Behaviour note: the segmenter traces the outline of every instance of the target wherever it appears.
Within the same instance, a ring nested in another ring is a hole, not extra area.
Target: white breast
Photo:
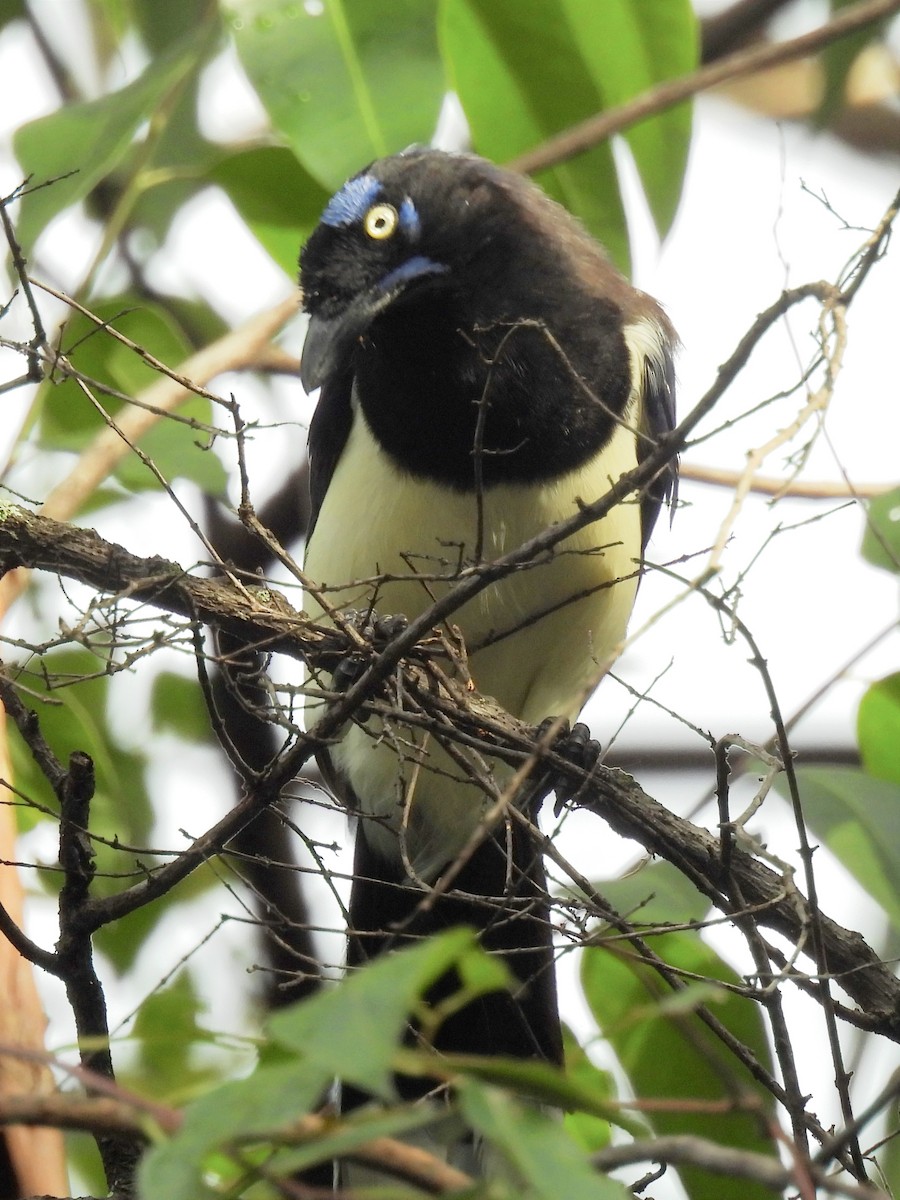
[[[305,569],[311,580],[328,584],[328,600],[337,607],[416,616],[452,585],[460,566],[470,565],[479,545],[484,560],[494,559],[606,493],[611,482],[636,464],[634,433],[619,426],[608,447],[589,464],[540,489],[506,484],[485,492],[480,536],[476,498],[400,473],[381,451],[357,409],[347,443],[332,478],[307,550]],[[624,637],[634,598],[640,546],[640,511],[635,498],[565,541],[542,561],[491,585],[449,619],[464,633],[474,685],[521,719],[534,724],[548,716],[575,716]],[[416,874],[428,880],[465,844],[484,806],[484,794],[440,748],[411,736],[408,729],[384,730],[371,721],[365,729],[354,725],[331,754],[366,812],[384,817],[394,829],[403,830],[406,854]],[[396,835],[375,832],[373,840],[388,854],[396,854]],[[307,703],[309,725],[322,710],[314,699]],[[307,596],[306,611],[321,618],[319,605]]]

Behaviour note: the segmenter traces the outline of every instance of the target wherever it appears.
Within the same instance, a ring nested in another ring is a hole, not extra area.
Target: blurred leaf
[[[846,103],[846,83],[854,62],[865,46],[879,39],[887,23],[886,19],[867,26],[828,44],[820,51],[825,78],[823,97],[816,115],[816,124],[826,126],[834,120]],[[853,4],[857,0],[830,0],[830,9],[835,13]]]
[[[867,892],[884,908],[896,930],[900,931],[900,787],[895,783],[874,779],[864,771],[849,767],[797,768],[797,775],[805,820]],[[778,783],[778,790],[784,793],[784,783]]]
[[[153,54],[157,54],[193,31],[204,22],[217,15],[217,5],[207,0],[130,0],[130,8],[143,41]]]
[[[140,1048],[136,1070],[129,1072],[128,1086],[135,1086],[130,1077],[136,1074],[141,1091],[160,1101],[175,1103],[200,1082],[209,1082],[212,1072],[195,1068],[191,1062],[193,1045],[213,1041],[213,1035],[198,1023],[201,1003],[188,971],[182,969],[175,982],[150,994],[141,1005],[133,1026],[133,1035]]]
[[[330,193],[373,158],[403,149],[411,143],[430,141],[446,88],[436,42],[433,0],[393,0],[389,7],[362,0],[333,0],[316,7],[291,0],[232,0],[230,22],[241,61],[275,127],[308,170]]]
[[[222,463],[210,444],[211,440],[208,434],[195,431],[181,421],[163,416],[140,438],[139,447],[149,458],[167,482],[180,478],[191,479],[206,495],[224,497],[227,489],[228,475]],[[126,486],[135,491],[155,489],[160,486],[156,476],[134,453],[124,458],[116,468],[115,475]],[[203,398],[194,396],[179,406],[178,415],[183,418],[191,418],[205,425],[209,424],[212,416],[211,403]]]
[[[291,278],[296,278],[299,248],[317,223],[330,193],[318,184],[298,162],[293,152],[287,148],[270,146],[253,148],[233,154],[217,163],[208,174],[208,180],[221,186],[263,247]]]
[[[158,54],[190,30],[205,30],[191,74],[187,78],[164,122],[154,128],[152,141],[148,147],[133,145],[131,155],[144,155],[144,161],[134,164],[126,158],[123,163],[121,184],[126,184],[136,173],[140,187],[131,207],[130,224],[152,234],[156,248],[161,247],[173,221],[183,207],[204,185],[204,173],[221,157],[222,147],[205,139],[198,123],[202,101],[207,100],[200,87],[201,71],[225,41],[219,5],[212,0],[189,0],[180,6],[177,0],[165,0],[161,5],[152,0],[141,0],[144,39]]]
[[[90,811],[90,832],[113,844],[95,843],[97,874],[92,890],[96,895],[108,895],[122,886],[121,873],[136,870],[143,874],[152,857],[142,854],[139,868],[134,854],[115,845],[144,846],[148,843],[152,812],[146,786],[146,756],[121,745],[109,725],[111,689],[104,662],[85,651],[65,649],[47,653],[34,673],[23,672],[20,681],[38,696],[46,695],[50,704],[25,696],[26,702],[37,711],[41,732],[65,767],[73,750],[88,752],[94,763],[96,788]],[[122,920],[106,925],[97,935],[97,944],[120,972],[132,964],[147,934],[165,910],[165,904],[146,905]],[[20,789],[56,812],[58,806],[47,783],[21,739],[12,739],[14,771]],[[41,878],[57,887],[61,882],[61,875],[45,871]]]
[[[867,506],[867,517],[861,550],[864,557],[870,562],[895,573],[900,573],[900,488],[896,488],[872,499]]]
[[[62,337],[62,350],[85,378],[132,397],[161,377],[133,350],[117,340],[91,320],[76,311],[67,324]],[[163,417],[144,435],[140,444],[166,478],[189,477],[209,494],[221,495],[227,486],[227,476],[215,453],[204,448],[209,436],[195,431],[181,421]],[[170,313],[161,305],[150,303],[126,294],[95,302],[93,314],[166,364],[176,365],[190,354],[190,345]],[[57,383],[46,382],[42,387],[39,429],[42,443],[49,448],[80,450],[105,426],[104,419],[73,379],[65,379]],[[139,491],[160,486],[155,477],[136,455],[129,455],[116,467],[116,477],[128,487]],[[209,425],[213,417],[211,401],[193,395],[179,407],[179,415]],[[124,402],[101,394],[97,398],[114,417]]]
[[[632,1194],[622,1184],[598,1174],[592,1167],[584,1152],[559,1121],[530,1106],[518,1104],[498,1090],[467,1080],[458,1085],[460,1108],[471,1126],[498,1150],[528,1190],[527,1195],[548,1200],[625,1200]]]
[[[857,733],[863,765],[871,776],[900,785],[900,673],[896,673],[871,685],[863,696],[859,707],[857,721]]]
[[[67,321],[60,340],[62,352],[83,375],[125,395],[133,396],[159,379],[160,375],[133,350],[109,334],[103,326],[75,311]],[[94,316],[162,361],[174,367],[188,356],[191,348],[168,312],[160,306],[140,299],[129,293],[95,301],[92,309]],[[46,447],[80,450],[106,425],[103,418],[74,380],[64,379],[56,383],[44,383],[39,427],[42,442]],[[99,397],[112,415],[121,410],[122,400]]]
[[[26,16],[25,0],[0,0],[0,26],[6,25],[13,20]]]
[[[198,743],[209,743],[213,741],[209,719],[203,694],[197,679],[165,671],[154,678],[151,696],[151,712],[154,731],[170,731],[187,741]]]
[[[93,49],[100,64],[105,68],[116,55],[121,54],[120,41],[127,33],[131,27],[131,0],[90,0],[85,8],[90,27]]]
[[[204,1185],[206,1159],[228,1142],[250,1139],[255,1134],[265,1135],[308,1112],[319,1102],[330,1078],[314,1063],[294,1060],[289,1063],[259,1068],[247,1078],[212,1090],[185,1110],[182,1127],[174,1137],[152,1148],[141,1160],[138,1173],[138,1191],[143,1200],[197,1200],[222,1193]]]
[[[885,1143],[877,1154],[877,1162],[883,1173],[883,1178],[879,1181],[885,1189],[888,1195],[893,1196],[900,1194],[900,1129],[898,1129],[898,1115],[896,1107],[888,1115]]]
[[[566,1074],[578,1085],[604,1096],[611,1110],[616,1107],[617,1091],[615,1080],[611,1073],[597,1067],[569,1030],[564,1028]],[[611,1121],[582,1110],[565,1112],[564,1121],[567,1131],[586,1152],[591,1153],[603,1148],[611,1142]]]
[[[614,107],[665,80],[690,73],[699,65],[699,24],[690,0],[644,0],[639,5],[627,0],[617,0],[614,30],[611,23],[604,38],[595,30],[586,31],[585,44],[603,56],[587,56],[607,98],[605,107]],[[685,102],[626,130],[624,134],[636,164],[658,233],[662,238],[669,231],[679,204],[688,156],[692,127],[692,107]],[[570,10],[573,3],[578,7],[578,0],[569,0]],[[619,54],[627,45],[628,53]],[[599,6],[590,11],[597,15]]]
[[[227,322],[205,302],[174,295],[166,295],[162,304],[163,310],[175,326],[184,342],[193,351],[205,346],[223,336],[230,331],[231,325]]]
[[[747,1077],[746,1070],[693,1013],[666,1012],[660,1005],[672,995],[655,972],[629,954],[597,946],[584,950],[582,975],[586,999],[622,1065],[637,1099],[684,1100],[686,1111],[649,1112],[644,1115],[658,1134],[695,1134],[725,1146],[772,1155],[772,1142],[760,1134],[758,1116],[731,1112],[700,1113],[686,1110],[703,1099],[727,1107],[735,1091],[725,1083],[731,1076],[756,1092],[764,1112],[772,1110],[772,1096]],[[678,932],[652,939],[655,952],[674,967],[715,980],[739,984],[743,981],[695,934]],[[769,1068],[770,1054],[759,1008],[752,1001],[719,988],[719,999],[712,1007],[717,1018]],[[771,1195],[768,1189],[746,1180],[729,1180],[688,1166],[678,1169],[691,1200],[763,1200]],[[708,991],[701,998],[709,1003]]]
[[[187,1108],[182,1129],[169,1142],[152,1150],[142,1162],[139,1193],[148,1199],[164,1195],[168,1200],[196,1200],[212,1193],[202,1185],[205,1160],[215,1152],[228,1151],[228,1144],[265,1136],[318,1104],[335,1075],[383,1097],[392,1094],[391,1063],[411,1012],[430,985],[475,948],[475,934],[460,928],[377,960],[343,980],[340,984],[272,1016],[267,1026],[276,1046],[249,1078],[217,1088]],[[434,1112],[420,1108],[381,1115],[389,1128],[398,1131],[434,1121]],[[342,1130],[335,1136],[353,1145],[372,1135],[374,1126],[364,1118],[367,1131]],[[311,1145],[308,1156],[290,1151],[291,1162],[322,1157],[321,1150]]]
[[[15,152],[24,172],[32,178],[32,186],[53,180],[57,181],[30,193],[22,199],[17,226],[19,241],[28,253],[39,235],[55,216],[85,196],[125,155],[139,126],[151,117],[163,100],[195,68],[199,48],[207,34],[204,30],[175,45],[170,52],[152,61],[138,79],[121,90],[82,104],[71,104],[21,127],[14,137]]]
[[[318,1064],[327,1077],[336,1076],[382,1098],[393,1098],[392,1062],[411,1013],[428,987],[459,961],[460,957],[477,949],[473,931],[458,928],[398,953],[377,959],[345,979],[339,987],[323,992],[270,1018],[268,1028],[273,1040],[304,1055],[308,1062]]]
[[[602,5],[587,5],[574,0],[549,0],[539,5],[523,6],[515,0],[443,0],[440,12],[441,45],[479,152],[501,163],[541,144],[550,136],[595,113],[621,103],[661,79],[690,69],[697,57],[696,21],[687,0],[656,0],[637,6],[625,0],[610,0]],[[628,238],[614,160],[607,142],[576,158],[535,176],[545,189],[577,215],[607,247],[619,266],[627,271],[629,260]],[[690,109],[683,106],[634,128],[626,134],[660,231],[667,230],[678,202],[690,134]]]
[[[514,1091],[521,1097],[559,1108],[576,1109],[633,1130],[636,1124],[627,1116],[622,1119],[619,1106],[609,1101],[611,1080],[607,1074],[596,1069],[581,1071],[580,1076],[546,1062],[480,1055],[454,1054],[442,1054],[437,1074],[470,1077]],[[396,1061],[403,1073],[425,1075],[434,1070],[434,1056],[425,1050],[405,1049],[397,1053]]]
[[[710,912],[710,900],[699,892],[685,875],[671,864],[661,861],[646,861],[629,874],[614,880],[603,880],[597,887],[619,912],[625,915],[638,927],[699,922]]]
[[[459,1121],[449,1109],[414,1103],[385,1109],[368,1107],[344,1118],[332,1129],[308,1144],[279,1151],[268,1160],[269,1170],[280,1177],[287,1177],[314,1164],[346,1154],[373,1138],[380,1137],[402,1137],[415,1130],[432,1127],[438,1132],[442,1124]],[[410,1200],[417,1200],[423,1193],[403,1191],[402,1195]],[[392,1193],[384,1196],[384,1200],[391,1200]]]
[[[70,1173],[77,1177],[81,1186],[89,1196],[102,1196],[107,1190],[106,1178],[95,1137],[85,1132],[67,1132],[65,1136],[65,1147],[67,1166]]]
[[[24,697],[26,703],[36,710],[42,734],[64,766],[73,751],[80,750],[90,754],[95,766],[96,790],[92,808],[92,829],[111,837],[118,836],[124,841],[146,841],[150,829],[151,815],[143,778],[146,759],[142,754],[123,748],[114,737],[108,725],[110,679],[105,673],[105,662],[86,651],[66,649],[49,652],[40,662],[38,670],[21,672],[19,679],[34,695]],[[17,778],[22,789],[44,797],[55,811],[56,806],[46,782],[23,743],[16,738]],[[42,695],[52,702],[40,703]]]

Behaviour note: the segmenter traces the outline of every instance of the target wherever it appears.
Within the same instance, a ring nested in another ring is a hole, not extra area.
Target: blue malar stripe
[[[418,255],[409,259],[387,274],[379,283],[378,288],[383,292],[390,290],[395,284],[402,283],[421,276],[444,273],[450,269],[445,265],[434,261],[424,256]]]

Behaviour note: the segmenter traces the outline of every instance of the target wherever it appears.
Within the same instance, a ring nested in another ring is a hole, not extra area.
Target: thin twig
[[[591,117],[548,139],[538,147],[519,156],[508,164],[512,169],[529,174],[560,164],[597,145],[613,135],[689,98],[719,85],[819,51],[834,42],[900,11],[900,0],[868,0],[845,8],[830,21],[810,32],[784,42],[751,47],[718,60],[688,75],[658,84],[626,103]]]
[[[746,481],[746,491],[778,498],[792,498],[816,500],[869,499],[891,490],[897,485],[889,482],[853,484],[852,488],[838,481],[788,479],[758,474],[754,474],[747,479],[745,471],[728,469],[682,461],[679,470],[680,479],[727,488],[734,488]]]

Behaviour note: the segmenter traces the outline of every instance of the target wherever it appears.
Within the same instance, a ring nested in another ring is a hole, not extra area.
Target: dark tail
[[[466,925],[477,930],[482,947],[503,957],[516,982],[512,990],[485,994],[445,1021],[435,1041],[438,1051],[544,1060],[558,1065],[562,1060],[562,1040],[558,1011],[550,915],[543,860],[526,827],[514,820],[487,838],[460,871],[447,894],[441,895],[427,912],[417,911],[426,893],[404,881],[402,868],[374,854],[368,843],[363,818],[357,830],[353,885],[349,905],[348,964],[351,968],[392,949],[453,926]],[[459,985],[451,975],[437,982],[429,998],[438,1001]],[[401,1081],[402,1092],[410,1097],[429,1090],[428,1080]],[[352,1108],[354,1101],[347,1096],[344,1104]]]

